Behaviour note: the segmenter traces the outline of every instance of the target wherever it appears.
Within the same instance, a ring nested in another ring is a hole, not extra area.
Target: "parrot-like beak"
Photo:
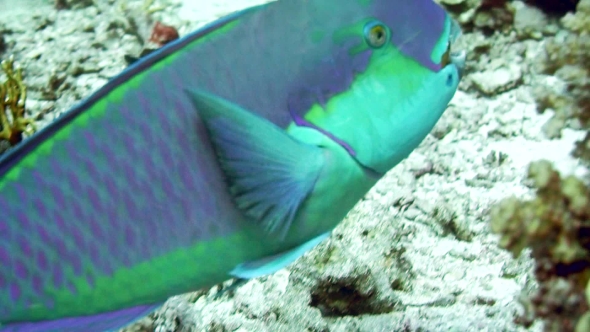
[[[462,50],[460,51],[455,51],[451,52],[449,58],[450,58],[450,62],[456,66],[459,72],[459,76],[462,77],[464,72],[466,57],[466,51]],[[459,38],[462,34],[461,27],[457,21],[453,19],[451,24],[450,41],[451,46],[456,43]]]
[[[456,66],[458,70],[460,78],[461,76],[462,78],[464,70],[466,59],[466,51],[462,50],[464,51],[452,52],[450,55],[450,62]]]
[[[441,65],[443,68],[451,63],[457,67],[460,77],[462,77],[464,71],[466,58],[466,53],[464,50],[460,51],[453,51],[453,46],[456,42],[458,38],[462,35],[461,29],[456,20],[452,20],[450,33],[447,50],[442,58]]]

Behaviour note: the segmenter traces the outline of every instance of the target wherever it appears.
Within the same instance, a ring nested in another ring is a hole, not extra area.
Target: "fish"
[[[285,267],[323,241],[382,176],[409,155],[431,131],[455,93],[462,76],[465,54],[451,49],[461,28],[441,7],[430,0],[280,0],[231,13],[144,56],[63,115],[0,157],[0,332],[27,331],[113,331],[154,311],[172,296],[209,287],[231,278],[250,279],[273,273]]]

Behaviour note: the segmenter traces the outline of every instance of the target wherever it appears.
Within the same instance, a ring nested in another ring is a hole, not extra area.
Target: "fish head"
[[[322,91],[324,100],[309,107],[298,123],[314,127],[340,144],[363,166],[382,175],[409,155],[429,133],[443,113],[458,87],[465,59],[465,53],[451,52],[451,45],[461,32],[458,24],[438,5],[431,0],[340,0],[335,10],[345,11],[347,6],[352,10],[331,25],[330,52],[329,61],[324,61],[316,71],[323,76],[316,81],[323,83],[314,87],[316,91]],[[333,89],[337,84],[344,84],[345,88]],[[330,85],[324,83],[330,80]]]

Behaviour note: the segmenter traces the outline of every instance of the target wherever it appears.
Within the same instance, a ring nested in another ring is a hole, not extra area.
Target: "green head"
[[[464,54],[451,54],[450,45],[460,32],[459,27],[441,7],[429,0],[341,0],[331,9],[343,12],[332,15],[339,19],[329,19],[322,31],[331,31],[323,41],[331,45],[331,56],[315,68],[314,91],[320,90],[324,100],[317,99],[302,112],[292,112],[296,124],[318,129],[346,148],[360,164],[381,174],[392,168],[414,150],[430,131],[443,113],[458,87],[464,62]],[[334,71],[346,86],[337,86]],[[320,5],[318,0],[318,12],[325,8],[328,1]]]

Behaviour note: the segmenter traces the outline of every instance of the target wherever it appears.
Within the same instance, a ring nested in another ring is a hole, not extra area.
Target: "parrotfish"
[[[168,297],[211,286],[230,278],[249,279],[273,273],[291,263],[326,238],[353,207],[384,174],[409,155],[430,132],[458,88],[465,55],[449,48],[461,29],[443,9],[430,0],[281,0],[233,13],[179,39],[140,59],[61,117],[0,157],[0,331],[108,331],[117,329],[159,308]]]

